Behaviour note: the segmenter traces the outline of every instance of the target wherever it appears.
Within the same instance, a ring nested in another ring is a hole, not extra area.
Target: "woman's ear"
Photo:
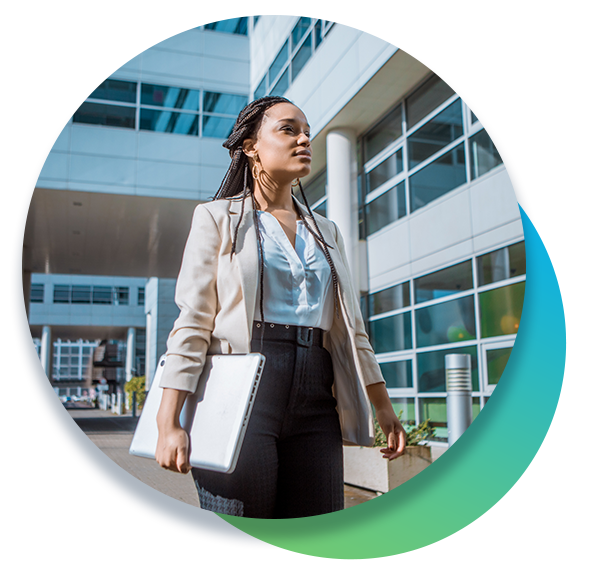
[[[248,138],[243,141],[242,149],[244,153],[250,158],[255,161],[258,157],[254,139]]]

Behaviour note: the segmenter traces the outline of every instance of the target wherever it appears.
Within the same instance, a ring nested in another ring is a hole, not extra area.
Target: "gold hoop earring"
[[[255,181],[257,181],[259,180],[260,172],[258,168],[257,163],[254,163],[252,170],[252,175]]]
[[[300,187],[300,179],[298,178],[296,178],[291,184],[292,187]]]

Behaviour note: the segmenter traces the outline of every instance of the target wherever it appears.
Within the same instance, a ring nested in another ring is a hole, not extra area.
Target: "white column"
[[[51,328],[48,326],[43,326],[42,331],[40,357],[41,364],[48,378],[50,378],[51,373],[52,357],[52,349]]]
[[[135,373],[136,333],[135,327],[130,327],[127,332],[126,356],[125,369],[125,378],[127,382],[131,380]]]
[[[327,217],[336,223],[342,234],[348,260],[357,294],[360,290],[360,280],[358,234],[358,211],[356,145],[356,136],[353,130],[345,128],[339,128],[329,132],[326,139],[327,169]]]

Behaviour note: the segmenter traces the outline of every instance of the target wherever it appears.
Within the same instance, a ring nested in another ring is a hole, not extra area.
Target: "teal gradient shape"
[[[342,559],[374,558],[400,554],[432,544],[460,530],[481,516],[500,500],[523,474],[543,442],[557,407],[564,371],[566,347],[564,310],[556,276],[545,248],[531,221],[520,207],[525,237],[527,272],[524,305],[517,339],[505,370],[491,398],[467,431],[445,454],[414,478],[388,493],[360,505],[331,514],[301,519],[265,520],[218,515],[232,525],[256,538],[281,548],[312,556]]]

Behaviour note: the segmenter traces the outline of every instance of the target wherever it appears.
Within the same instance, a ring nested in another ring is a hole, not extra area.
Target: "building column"
[[[358,294],[361,290],[358,223],[357,163],[356,158],[356,134],[352,129],[340,128],[329,132],[326,139],[327,163],[327,217],[336,223],[342,235],[346,254],[352,275],[354,285]]]
[[[42,332],[40,354],[40,359],[42,367],[51,382],[52,351],[51,327],[43,325]]]
[[[126,382],[130,381],[135,374],[136,335],[136,331],[134,327],[130,327],[127,332],[126,354],[125,369],[125,378]]]

